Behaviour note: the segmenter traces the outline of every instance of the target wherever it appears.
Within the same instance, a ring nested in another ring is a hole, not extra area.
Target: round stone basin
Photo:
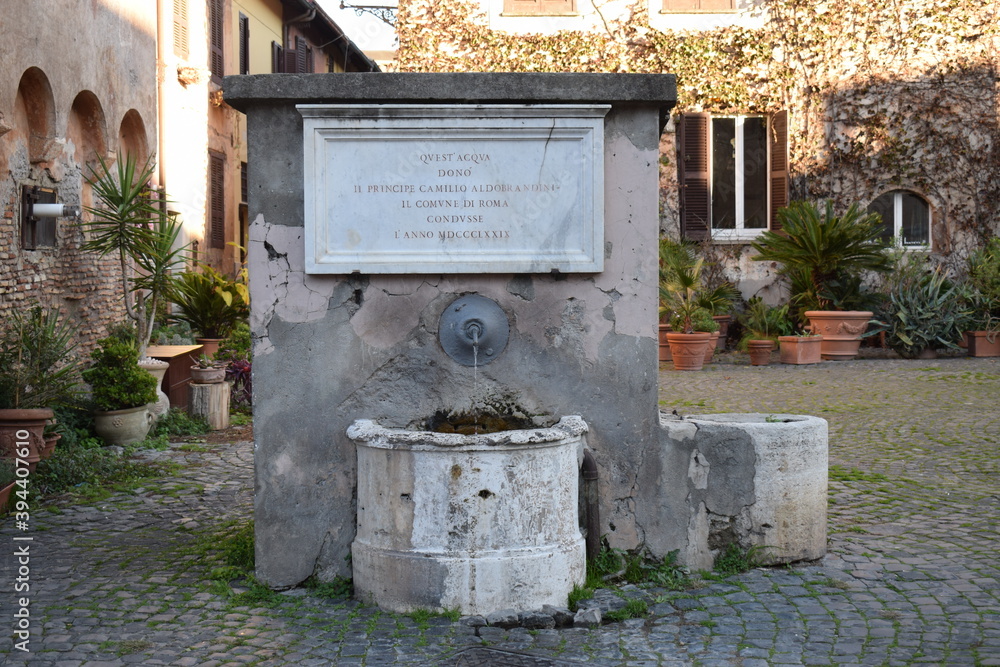
[[[826,420],[808,415],[753,413],[723,413],[685,416],[685,421],[694,423],[705,442],[734,442],[747,435],[755,457],[752,485],[754,502],[747,507],[744,538],[759,549],[756,555],[760,564],[775,564],[817,559],[826,554],[828,489],[828,426]]]
[[[386,428],[370,420],[357,420],[346,432],[358,449],[357,534],[351,548],[355,592],[360,599],[388,610],[405,613],[419,609],[458,610],[463,614],[485,614],[505,609],[536,610],[547,604],[565,606],[573,586],[585,579],[585,548],[578,521],[578,474],[587,426],[580,417],[568,416],[549,428],[533,428],[478,435],[449,434]]]

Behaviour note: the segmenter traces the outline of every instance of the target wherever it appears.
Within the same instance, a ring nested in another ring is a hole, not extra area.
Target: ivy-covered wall
[[[963,0],[766,0],[760,9],[747,10],[743,17],[756,19],[754,28],[735,26],[699,31],[662,29],[664,18],[648,0],[577,2],[581,12],[594,14],[587,29],[528,33],[543,18],[523,17],[525,31],[517,33],[491,28],[487,0],[401,0],[398,21],[399,39],[398,66],[401,71],[510,71],[669,72],[678,75],[678,112],[767,113],[788,109],[791,198],[833,199],[840,208],[859,200],[864,206],[886,191],[901,188],[915,191],[931,203],[934,252],[954,262],[988,237],[1000,233],[1000,136],[997,88],[1000,36],[1000,3]],[[667,231],[678,231],[677,184],[672,125],[664,135],[661,226]],[[731,248],[737,266],[746,266],[744,249]]]

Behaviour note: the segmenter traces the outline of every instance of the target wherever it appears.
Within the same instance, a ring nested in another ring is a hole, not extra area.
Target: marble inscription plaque
[[[498,273],[599,272],[603,269],[603,124],[608,105],[528,105],[423,107],[408,105],[298,105],[303,118],[304,155],[306,272],[323,274],[370,273]]]

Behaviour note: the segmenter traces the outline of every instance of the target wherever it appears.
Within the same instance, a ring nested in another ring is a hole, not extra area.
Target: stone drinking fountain
[[[599,533],[612,547],[644,550],[658,558],[676,549],[691,567],[711,567],[712,541],[723,533],[745,541],[756,540],[754,507],[770,496],[761,492],[754,439],[728,436],[741,427],[728,424],[717,438],[708,426],[662,424],[658,408],[657,330],[660,137],[676,95],[673,75],[605,74],[340,74],[227,76],[225,102],[248,115],[250,236],[248,249],[254,343],[255,516],[257,577],[274,588],[294,587],[309,578],[353,577],[358,595],[392,610],[456,608],[468,614],[562,603],[585,572],[577,503],[581,459],[596,462]],[[432,415],[468,412],[520,418],[516,430],[468,435],[427,432]]]

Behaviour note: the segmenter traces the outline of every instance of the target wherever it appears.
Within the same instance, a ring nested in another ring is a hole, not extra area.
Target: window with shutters
[[[224,7],[223,0],[209,0],[209,12],[210,68],[212,80],[221,84],[221,80],[224,75]]]
[[[931,211],[927,201],[915,193],[905,190],[893,190],[880,196],[870,204],[867,210],[881,215],[883,227],[882,238],[887,241],[897,240],[904,248],[931,250]]]
[[[57,192],[53,189],[34,186],[22,186],[21,227],[21,235],[22,247],[27,250],[31,250],[56,246],[56,229],[57,219],[53,217],[36,217],[28,214],[29,210],[33,204],[46,204],[57,203]]]
[[[712,116],[708,114],[686,114],[681,116],[678,125],[678,160],[682,231],[687,238],[725,240],[752,239],[767,228],[776,229],[776,211],[787,204],[787,115],[783,112],[772,117],[756,116]]]
[[[249,30],[249,18],[241,13],[239,15],[239,74],[244,75],[250,74]]]
[[[186,60],[189,55],[189,28],[187,0],[173,0],[173,50],[175,55]]]
[[[284,71],[284,58],[282,46],[276,42],[272,40],[271,49],[271,55],[272,59],[271,64],[271,73],[280,73]]]
[[[225,246],[225,159],[223,154],[213,151],[209,151],[209,216],[208,235],[209,247],[221,249]]]
[[[504,0],[502,13],[510,15],[547,16],[567,15],[576,13],[576,0]]]
[[[712,13],[736,11],[735,0],[663,0],[662,9],[663,12],[689,13],[693,12]]]

